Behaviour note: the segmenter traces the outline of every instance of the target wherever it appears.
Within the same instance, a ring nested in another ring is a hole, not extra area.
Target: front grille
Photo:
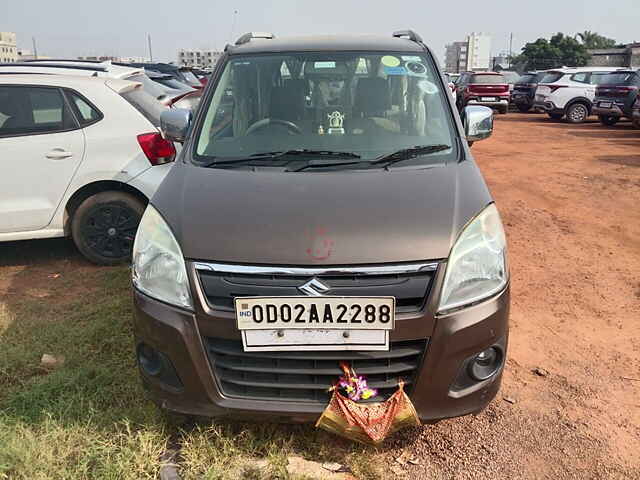
[[[422,308],[427,297],[435,271],[424,271],[396,274],[365,275],[361,274],[324,274],[300,276],[277,274],[243,274],[198,270],[201,284],[210,306],[216,309],[234,311],[234,297],[261,296],[299,296],[303,294],[297,288],[315,277],[330,288],[324,295],[337,296],[360,296],[364,297],[391,296],[396,297],[396,313],[416,312]]]
[[[378,389],[378,396],[368,401],[383,401],[394,393],[400,380],[405,382],[405,389],[410,395],[427,345],[427,340],[392,342],[389,352],[362,352],[340,351],[300,352],[244,352],[241,341],[228,340],[212,338],[204,338],[205,347],[214,372],[223,394],[230,397],[258,400],[291,401],[311,402],[325,404],[329,399],[328,389],[334,384],[342,373],[339,365],[341,361],[346,361],[354,368],[357,374],[366,376],[370,387]]]

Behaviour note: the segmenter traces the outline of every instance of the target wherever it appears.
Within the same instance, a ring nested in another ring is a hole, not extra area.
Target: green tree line
[[[590,57],[588,49],[600,49],[616,47],[616,41],[591,31],[584,31],[573,36],[569,36],[559,32],[549,39],[540,38],[535,41],[525,44],[520,55],[514,57],[511,63],[524,70],[543,70],[561,66],[569,66],[576,67],[586,65]]]

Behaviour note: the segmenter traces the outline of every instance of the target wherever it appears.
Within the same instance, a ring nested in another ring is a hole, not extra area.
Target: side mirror
[[[491,136],[493,131],[493,110],[484,106],[468,106],[464,108],[463,115],[463,123],[465,131],[466,140],[471,144],[477,141],[483,140]]]
[[[160,118],[160,129],[164,138],[168,140],[180,143],[184,142],[192,120],[192,110],[176,108],[163,111]]]

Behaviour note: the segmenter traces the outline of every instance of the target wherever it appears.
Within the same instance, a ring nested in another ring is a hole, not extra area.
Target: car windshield
[[[518,84],[537,83],[537,74],[524,74],[519,78],[517,82]]]
[[[502,75],[494,74],[486,74],[482,75],[473,75],[469,83],[478,84],[503,84],[508,83]]]
[[[507,83],[513,84],[514,83],[518,82],[520,78],[519,74],[515,72],[501,72]]]
[[[636,72],[619,72],[615,73],[612,73],[605,75],[600,79],[599,84],[602,85],[627,85],[633,82],[636,76]]]
[[[232,57],[225,66],[212,94],[207,97],[207,105],[202,105],[204,116],[196,134],[195,164],[215,166],[215,162],[283,152],[285,156],[292,151],[349,156],[367,161],[402,150],[419,146],[424,148],[409,159],[408,165],[443,162],[457,154],[452,118],[446,106],[441,80],[430,59],[422,55],[398,53],[353,53],[335,52],[327,53],[299,53]],[[423,147],[435,146],[448,148],[431,150]]]

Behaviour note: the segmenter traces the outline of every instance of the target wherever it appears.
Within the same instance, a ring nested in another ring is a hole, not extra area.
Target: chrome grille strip
[[[297,267],[275,266],[257,266],[202,262],[192,262],[196,270],[219,273],[257,275],[284,275],[301,276],[324,275],[382,275],[407,274],[434,271],[438,268],[438,262],[422,263],[414,263],[390,265],[357,266],[351,267]]]

